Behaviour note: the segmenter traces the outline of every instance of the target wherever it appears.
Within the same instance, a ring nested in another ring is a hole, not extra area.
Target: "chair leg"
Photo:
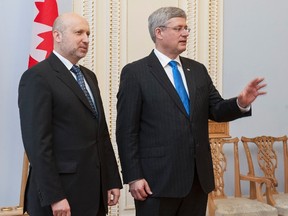
[[[209,216],[215,216],[216,206],[213,200],[212,195],[210,192],[208,195],[208,210]]]
[[[22,207],[24,206],[24,201],[25,189],[27,181],[28,171],[29,163],[28,158],[26,154],[26,152],[24,152],[23,160],[22,173],[21,188],[20,193],[20,197],[19,206]]]

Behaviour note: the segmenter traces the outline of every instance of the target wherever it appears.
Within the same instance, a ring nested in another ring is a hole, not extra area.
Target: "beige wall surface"
[[[220,53],[222,45],[217,38],[222,36],[221,32],[218,27],[222,20],[218,18],[218,14],[221,15],[222,1],[220,0],[213,4],[209,5],[209,0],[167,0],[163,1],[147,0],[97,1],[81,0],[74,0],[74,10],[83,15],[89,20],[92,27],[92,32],[91,45],[94,50],[85,59],[84,64],[96,72],[98,78],[107,118],[109,128],[114,149],[117,156],[117,147],[115,137],[116,107],[117,101],[116,96],[118,91],[119,79],[121,71],[124,65],[144,57],[150,53],[154,47],[154,43],[150,37],[148,29],[148,18],[151,13],[160,7],[169,6],[174,6],[183,8],[186,12],[188,16],[188,24],[192,29],[188,43],[188,50],[182,55],[201,60],[206,64],[209,71],[212,75],[214,81],[221,84],[221,77],[217,73],[221,75],[220,71],[222,62]],[[110,209],[110,215],[134,215],[134,205],[132,197],[128,192],[126,184],[122,193],[119,205]]]
[[[148,18],[151,13],[157,9],[161,7],[168,6],[178,6],[178,0],[167,0],[163,1],[147,0],[143,1],[139,0],[127,0],[127,35],[126,39],[127,43],[127,62],[131,62],[144,57],[148,55],[154,47],[154,44],[150,36],[148,29]]]

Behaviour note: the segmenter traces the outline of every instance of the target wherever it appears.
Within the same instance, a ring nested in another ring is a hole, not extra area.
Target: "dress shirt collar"
[[[53,52],[60,60],[66,67],[69,71],[70,71],[73,65],[70,61],[54,50],[53,51]],[[78,64],[75,65],[80,66]]]
[[[158,58],[160,62],[164,69],[168,64],[171,60],[177,61],[175,62],[179,63],[177,64],[181,66],[181,63],[179,55],[174,59],[170,59],[169,57],[165,55],[155,48],[154,47],[154,52],[157,57]]]

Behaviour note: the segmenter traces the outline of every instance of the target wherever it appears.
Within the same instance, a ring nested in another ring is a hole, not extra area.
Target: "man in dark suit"
[[[31,216],[71,216],[102,216],[107,214],[107,205],[115,205],[118,201],[122,185],[108,131],[97,81],[95,74],[85,67],[77,65],[79,60],[85,56],[88,50],[90,32],[88,22],[82,17],[73,13],[67,13],[58,17],[53,26],[54,50],[48,58],[25,72],[22,77],[19,86],[19,104],[22,134],[24,146],[30,162],[30,170],[25,195],[25,202],[24,207]]]
[[[186,22],[186,15],[183,10],[173,7],[166,7],[157,10],[151,14],[148,20],[150,34],[155,44],[155,48],[149,56],[125,66],[122,70],[118,95],[116,135],[123,175],[124,183],[129,184],[130,191],[135,200],[136,216],[205,216],[207,201],[207,194],[214,189],[214,182],[212,162],[208,136],[208,119],[216,121],[230,121],[242,117],[251,115],[250,105],[258,96],[266,93],[259,90],[265,86],[261,77],[250,82],[238,97],[224,100],[215,88],[205,66],[193,60],[179,56],[186,48],[189,31]]]

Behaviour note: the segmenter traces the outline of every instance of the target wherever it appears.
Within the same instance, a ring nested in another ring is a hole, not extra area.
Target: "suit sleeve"
[[[141,96],[141,90],[133,71],[130,66],[132,65],[128,65],[123,68],[121,75],[120,82],[119,91],[117,95],[118,100],[117,105],[116,137],[122,168],[123,179],[124,183],[128,183],[134,180],[143,178],[143,174],[139,158],[139,144],[139,130],[141,111],[141,105],[142,101]]]
[[[121,179],[119,173],[117,162],[115,156],[115,155],[110,138],[106,122],[105,120],[105,125],[102,138],[103,139],[104,149],[104,157],[102,161],[105,163],[105,171],[102,171],[106,173],[106,174],[103,180],[103,184],[107,185],[106,188],[108,190],[112,189],[117,188],[121,189],[122,187]]]
[[[99,137],[101,146],[100,148],[101,154],[99,155],[101,158],[101,165],[104,166],[101,173],[102,177],[102,184],[104,188],[104,190],[108,190],[112,189],[117,188],[121,189],[122,187],[121,179],[119,173],[118,167],[110,137],[104,111],[102,100],[100,94],[100,90],[98,84],[98,82],[96,76],[93,72],[86,68],[82,66],[82,70],[83,68],[92,81],[94,86],[96,87],[96,91],[94,97],[97,104],[98,112],[100,112],[101,119],[99,133]]]
[[[226,122],[234,120],[243,117],[250,116],[251,114],[251,110],[247,112],[242,112],[238,106],[236,101],[237,99],[236,97],[228,99],[223,99],[213,84],[213,83],[204,65],[203,66],[207,79],[209,95],[209,119],[213,120],[217,122]]]
[[[52,92],[44,77],[38,72],[29,70],[22,75],[19,86],[19,106],[21,126],[22,136],[25,150],[27,154],[32,169],[30,173],[36,181],[39,198],[42,206],[49,205],[66,197],[65,196],[56,167],[55,159],[53,153],[52,112],[53,114],[52,105],[53,102],[52,97]]]

